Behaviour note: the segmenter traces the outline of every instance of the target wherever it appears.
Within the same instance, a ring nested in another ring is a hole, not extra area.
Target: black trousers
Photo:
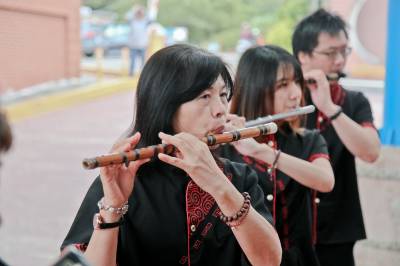
[[[355,242],[347,242],[349,243],[331,244],[316,244],[316,252],[320,262],[321,266],[355,266],[353,251],[354,246]]]

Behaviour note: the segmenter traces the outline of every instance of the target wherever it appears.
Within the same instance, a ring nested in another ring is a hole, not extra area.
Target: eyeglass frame
[[[336,50],[330,52],[318,51],[315,50],[311,53],[315,53],[319,54],[324,55],[331,59],[336,59],[339,53],[340,54],[341,54],[343,58],[345,58],[350,55],[352,51],[352,47],[345,47],[344,49]]]

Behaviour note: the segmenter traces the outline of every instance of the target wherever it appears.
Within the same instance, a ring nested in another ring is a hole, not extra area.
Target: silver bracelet
[[[127,213],[129,205],[128,206],[128,202],[125,202],[121,207],[117,207],[109,206],[104,205],[104,197],[100,199],[97,204],[99,209],[99,210],[103,210],[118,214],[119,215],[123,216],[124,215]]]

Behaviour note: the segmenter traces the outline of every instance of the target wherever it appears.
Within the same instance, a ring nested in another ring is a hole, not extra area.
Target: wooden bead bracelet
[[[222,213],[221,213],[220,217],[219,217],[221,221],[225,222],[227,225],[233,229],[241,224],[244,219],[247,215],[250,209],[251,203],[251,197],[248,192],[243,192],[242,194],[244,198],[244,200],[243,204],[237,213],[232,216],[227,216]]]

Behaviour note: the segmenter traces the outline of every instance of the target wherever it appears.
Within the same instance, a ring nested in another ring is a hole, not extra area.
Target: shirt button
[[[315,203],[318,204],[320,203],[320,199],[318,198],[319,197],[315,198]]]
[[[268,140],[268,144],[270,147],[274,147],[274,142],[270,140],[269,142]]]
[[[319,116],[318,119],[319,122],[323,122],[324,118],[321,116]]]
[[[273,196],[272,194],[268,194],[266,197],[268,201],[272,201],[274,197]]]
[[[191,225],[190,228],[191,231],[194,232],[196,231],[196,226],[195,225]]]

